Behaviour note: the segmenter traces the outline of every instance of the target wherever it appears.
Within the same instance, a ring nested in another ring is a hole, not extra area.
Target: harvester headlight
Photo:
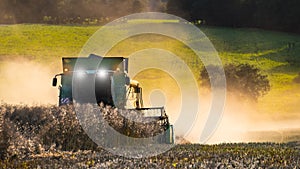
[[[106,77],[107,73],[103,70],[99,70],[97,73],[98,77],[102,78]]]
[[[77,76],[77,77],[81,78],[81,77],[85,76],[85,71],[81,70],[80,70],[76,72]]]
[[[64,72],[68,72],[69,70],[70,69],[66,68],[65,67]]]

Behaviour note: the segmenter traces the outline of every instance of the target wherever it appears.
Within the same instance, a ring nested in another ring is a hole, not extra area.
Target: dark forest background
[[[215,26],[242,27],[250,27],[267,29],[284,31],[295,32],[300,32],[300,0],[169,0],[167,11],[170,13],[176,14],[184,17],[192,21],[199,20],[204,21],[205,24]]]
[[[71,24],[76,23],[80,24],[84,23],[89,24],[100,24],[108,21],[125,15],[147,11],[166,11],[166,7],[167,1],[147,0],[0,0],[0,23],[6,24],[15,23],[39,23],[62,24]]]
[[[65,24],[103,24],[115,18],[133,13],[152,11],[166,12],[172,14],[182,17],[192,22],[199,23],[211,26],[242,27],[248,27],[300,33],[300,0],[0,0],[0,24],[30,23]]]

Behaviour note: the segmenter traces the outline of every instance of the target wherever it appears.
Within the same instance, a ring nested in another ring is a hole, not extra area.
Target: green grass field
[[[209,38],[217,50],[224,64],[229,63],[248,63],[261,69],[264,73],[268,74],[271,84],[271,91],[265,96],[258,101],[259,105],[259,111],[271,113],[286,112],[295,114],[299,113],[300,95],[300,85],[292,81],[297,77],[300,70],[300,35],[251,29],[239,29],[208,27],[201,27],[201,29]],[[98,26],[62,26],[46,25],[23,24],[19,25],[0,26],[0,60],[3,64],[7,60],[24,57],[37,62],[47,65],[59,65],[61,56],[77,56],[82,47],[92,34],[96,32],[100,27]],[[182,44],[172,39],[164,37],[152,35],[146,35],[146,37],[142,36],[133,37],[122,42],[113,48],[109,55],[128,55],[135,51],[151,47],[162,48],[171,51],[179,56],[189,65],[196,76],[199,76],[199,62],[195,60],[194,54]],[[53,70],[61,71],[58,68],[54,67]]]

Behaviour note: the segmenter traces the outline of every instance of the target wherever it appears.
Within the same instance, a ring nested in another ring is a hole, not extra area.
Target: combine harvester
[[[170,123],[164,107],[148,108],[144,108],[142,95],[143,91],[138,81],[130,79],[127,74],[128,70],[128,58],[118,57],[103,57],[92,54],[88,57],[62,58],[63,68],[63,73],[55,75],[52,85],[56,87],[58,82],[57,77],[61,77],[61,83],[59,86],[59,107],[68,104],[73,104],[73,102],[85,104],[86,103],[93,103],[97,102],[98,105],[109,105],[116,108],[137,114],[141,115],[145,118],[151,119],[164,133],[159,142],[165,144],[174,144],[174,134],[173,127]],[[132,136],[127,132],[121,134]],[[143,136],[134,136],[138,138]],[[122,131],[128,130],[126,128]],[[75,94],[74,91],[78,91]],[[124,129],[126,126],[124,123]],[[155,136],[155,133],[151,134]]]

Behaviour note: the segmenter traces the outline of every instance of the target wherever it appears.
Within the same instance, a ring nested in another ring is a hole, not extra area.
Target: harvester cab
[[[156,119],[168,132],[166,134],[166,143],[170,144],[174,143],[173,125],[170,125],[168,117],[165,111],[164,107],[150,108],[145,108],[143,104],[143,96],[142,98],[143,90],[138,81],[130,79],[127,73],[128,71],[128,58],[120,57],[103,57],[92,54],[88,57],[62,58],[63,68],[63,73],[55,75],[52,82],[52,86],[57,86],[58,81],[57,76],[61,77],[59,88],[59,106],[69,104],[73,104],[73,102],[80,103],[94,103],[108,105],[122,109],[131,110],[139,112],[148,118]]]

